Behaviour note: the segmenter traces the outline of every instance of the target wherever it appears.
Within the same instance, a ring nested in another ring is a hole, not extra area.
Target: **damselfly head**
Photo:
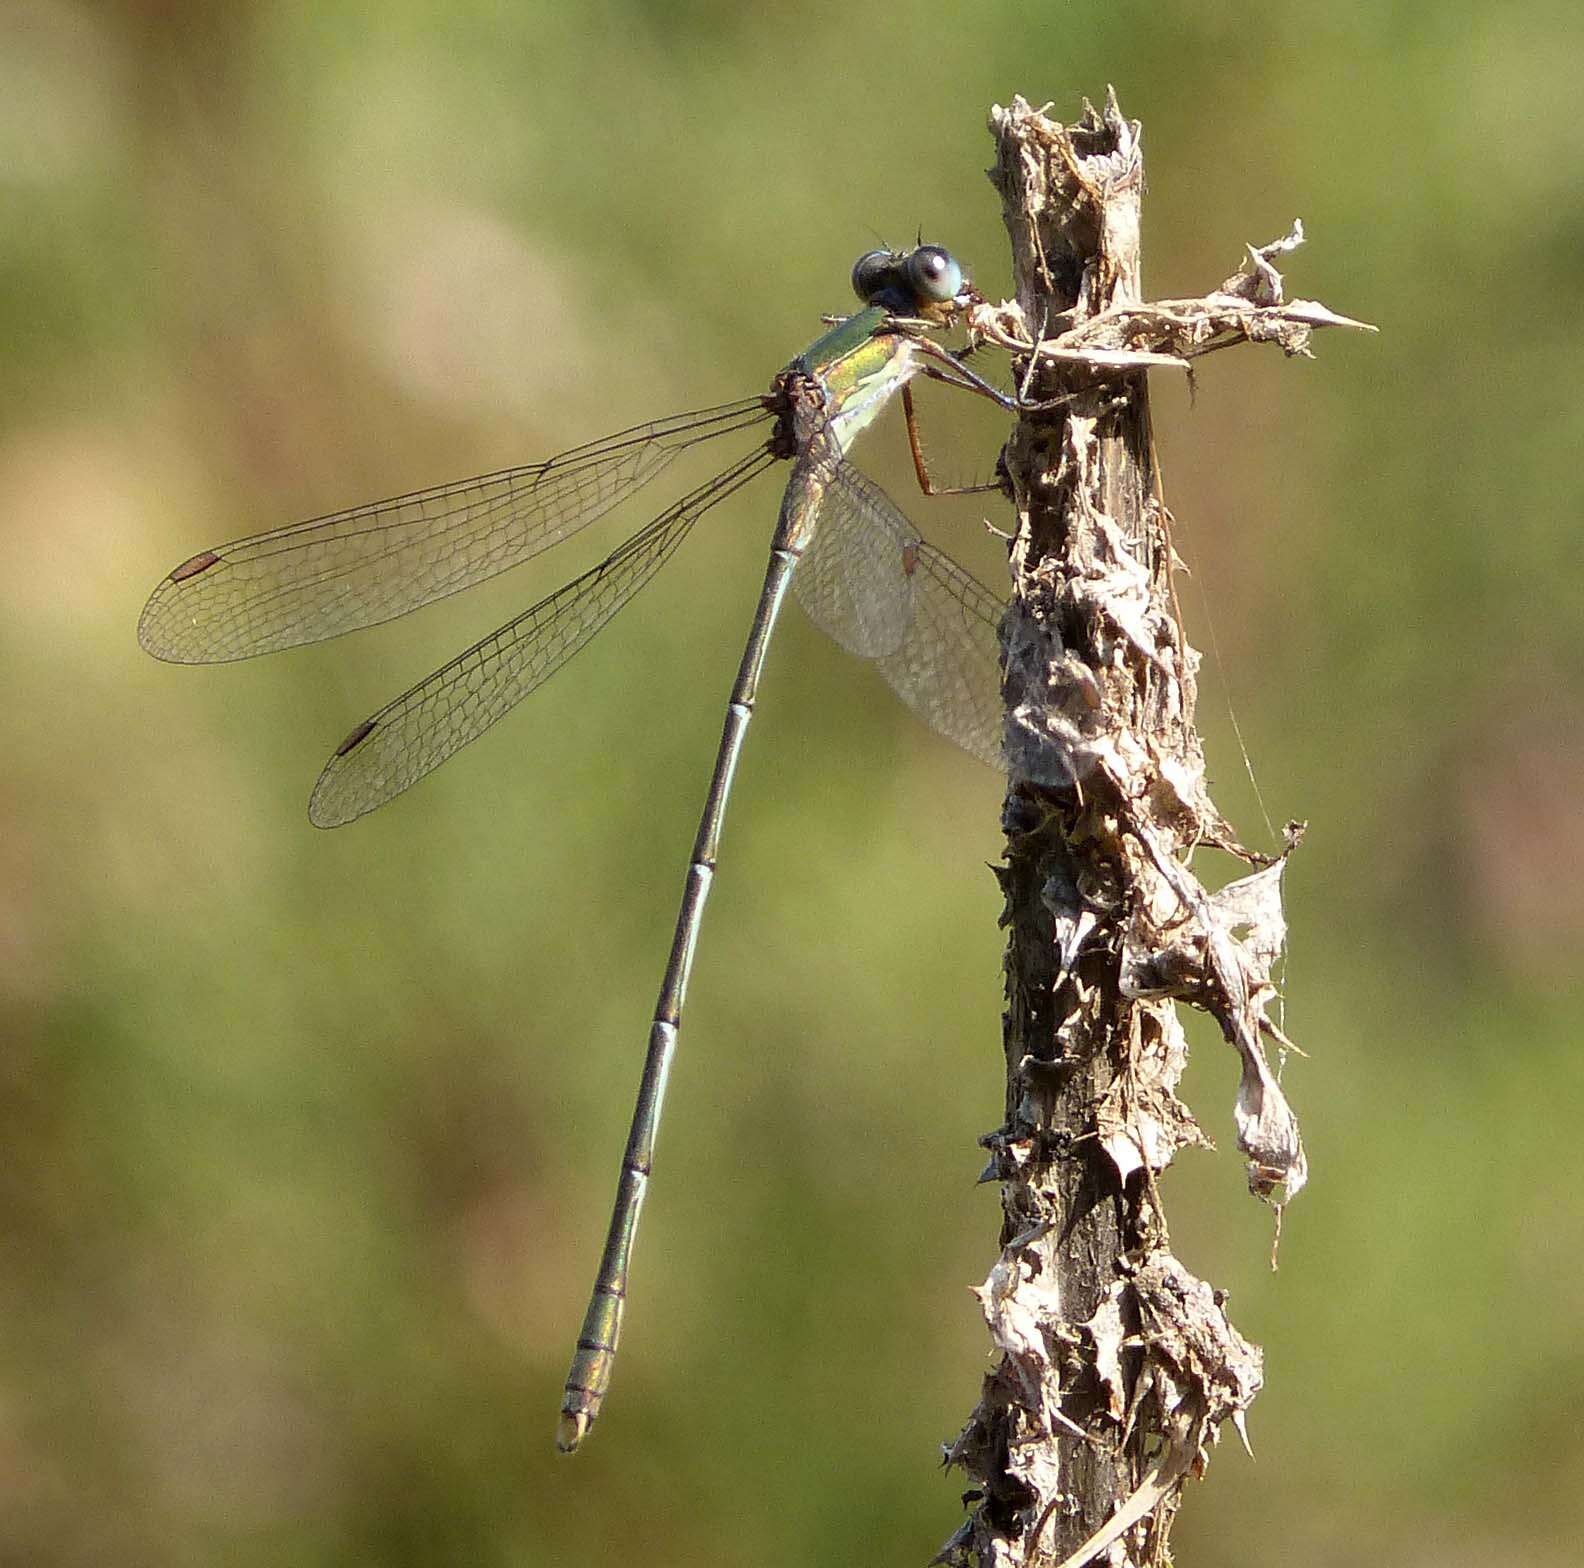
[[[900,253],[881,248],[864,253],[853,266],[852,283],[856,295],[868,305],[878,305],[901,316],[939,320],[948,319],[960,303],[960,297],[969,285],[960,264],[943,246],[924,244]]]

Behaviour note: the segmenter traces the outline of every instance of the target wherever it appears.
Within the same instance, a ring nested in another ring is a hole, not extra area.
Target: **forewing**
[[[412,785],[490,727],[578,652],[667,560],[701,514],[776,461],[762,447],[677,502],[599,564],[462,653],[357,727],[328,762],[311,794],[310,819],[321,828],[341,825],[369,812]]]
[[[382,622],[474,585],[549,548],[605,514],[664,469],[677,455],[700,442],[752,426],[770,417],[763,399],[753,398],[634,427],[549,460],[342,511],[203,551],[172,571],[153,592],[139,620],[139,643],[158,658],[185,663],[221,662],[289,648]]]
[[[882,489],[847,462],[834,470],[820,513],[819,527],[794,580],[795,586],[811,562],[817,568],[803,601],[812,618],[845,648],[872,659],[892,689],[929,726],[993,768],[1004,769],[999,628],[1005,604],[943,552],[928,544]]]
[[[869,498],[839,479],[826,488],[816,529],[793,577],[793,592],[813,622],[848,652],[869,659],[896,652],[913,621],[914,611],[914,579],[904,568],[909,555],[923,540],[883,493],[878,493],[889,515],[881,523]],[[852,472],[864,484],[869,483],[843,463],[836,473]]]

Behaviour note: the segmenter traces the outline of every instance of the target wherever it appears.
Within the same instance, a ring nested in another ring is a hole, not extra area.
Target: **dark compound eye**
[[[955,300],[965,283],[962,268],[946,249],[938,246],[926,245],[916,249],[907,256],[904,265],[904,274],[908,285],[921,302],[943,304]]]
[[[875,249],[862,255],[854,264],[851,277],[853,290],[860,300],[869,303],[893,285],[898,257],[887,249]]]

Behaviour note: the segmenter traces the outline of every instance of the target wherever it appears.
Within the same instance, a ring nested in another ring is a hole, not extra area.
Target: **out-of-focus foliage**
[[[966,1287],[993,1261],[996,1215],[974,1140],[999,1120],[998,788],[794,615],[773,655],[696,976],[622,1359],[604,1421],[575,1461],[552,1454],[553,1412],[592,1266],[696,807],[768,535],[773,485],[722,512],[604,640],[487,741],[367,823],[320,835],[303,811],[320,760],[357,718],[557,579],[554,567],[343,643],[217,670],[159,667],[134,646],[136,612],[161,572],[200,547],[294,517],[538,456],[646,416],[756,391],[846,298],[853,255],[922,230],[964,254],[992,295],[1006,278],[983,116],[1016,91],[1071,113],[1111,81],[1147,129],[1147,269],[1156,293],[1198,292],[1301,213],[1313,238],[1289,270],[1294,291],[1382,325],[1379,339],[1322,337],[1315,365],[1239,351],[1206,363],[1193,398],[1163,383],[1156,407],[1193,634],[1207,645],[1204,709],[1221,800],[1257,835],[1229,701],[1272,815],[1313,821],[1292,871],[1288,1027],[1313,1053],[1287,1072],[1314,1163],[1275,1274],[1231,1144],[1232,1055],[1204,1034],[1188,1087],[1222,1147],[1167,1178],[1178,1249],[1268,1350],[1252,1463],[1225,1450],[1177,1532],[1182,1562],[1574,1562],[1580,1462],[1580,938],[1584,931],[1584,599],[1579,572],[1584,124],[1574,104],[1584,25],[1577,4],[1043,4],[233,3],[13,0],[0,14],[0,1147],[0,1560],[41,1565],[920,1563],[955,1524],[956,1485],[933,1462],[974,1401],[984,1338]],[[930,398],[935,460],[969,478],[993,463],[995,419]],[[1004,581],[979,502],[922,518],[988,581]],[[888,422],[865,461],[905,495],[900,436]]]

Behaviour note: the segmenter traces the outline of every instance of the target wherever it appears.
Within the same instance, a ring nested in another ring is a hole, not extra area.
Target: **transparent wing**
[[[342,825],[378,807],[412,785],[490,727],[577,653],[664,563],[704,512],[776,461],[762,446],[677,502],[598,564],[449,662],[357,727],[327,763],[314,789],[309,806],[310,819],[321,828]]]
[[[437,487],[309,520],[203,551],[172,571],[153,592],[139,620],[139,641],[150,654],[173,662],[202,663],[239,659],[308,643],[388,620],[478,583],[549,548],[598,518],[662,471],[678,454],[699,443],[772,418],[762,398],[752,398],[631,428],[543,462]]]
[[[837,482],[827,486],[820,508],[818,525],[793,578],[793,592],[813,622],[849,653],[871,659],[896,652],[912,623],[914,614],[914,577],[905,570],[905,552],[916,549],[923,540],[889,499],[873,485],[881,507],[861,503],[839,477],[845,471],[861,477],[843,463],[836,470]]]
[[[833,471],[820,512],[818,528],[794,578],[794,589],[813,620],[845,649],[873,660],[891,687],[930,727],[993,768],[1004,769],[999,626],[1005,604],[944,553],[929,545],[881,488],[845,461]]]

